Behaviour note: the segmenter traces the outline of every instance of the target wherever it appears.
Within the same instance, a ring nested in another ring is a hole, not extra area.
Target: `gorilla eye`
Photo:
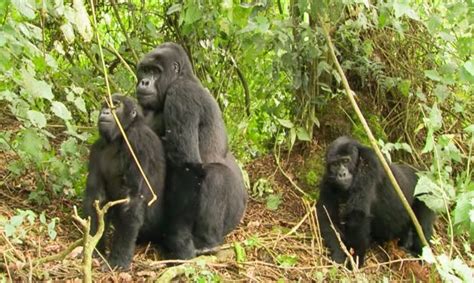
[[[344,164],[346,164],[350,162],[351,161],[350,157],[346,157],[342,158],[341,162]]]
[[[113,108],[115,109],[121,106],[122,104],[123,103],[119,100],[115,101],[113,101]]]

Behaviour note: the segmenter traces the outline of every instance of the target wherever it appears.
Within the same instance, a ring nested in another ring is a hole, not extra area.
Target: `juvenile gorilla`
[[[139,64],[137,74],[138,79],[137,96],[140,104],[144,110],[148,124],[163,137],[169,168],[167,179],[167,190],[172,191],[166,199],[165,210],[168,225],[163,228],[166,238],[164,242],[170,258],[190,258],[204,251],[211,250],[223,241],[223,237],[237,226],[244,213],[247,197],[241,172],[232,154],[228,149],[227,135],[221,112],[214,98],[204,89],[199,80],[195,77],[188,57],[183,48],[175,43],[164,43],[146,55]],[[191,190],[197,185],[198,191]],[[196,194],[191,199],[188,194]],[[198,185],[195,180],[202,180]]]
[[[159,137],[145,124],[142,116],[137,110],[137,105],[129,98],[123,96],[113,95],[113,104],[116,109],[116,114],[127,135],[129,141],[158,199],[150,206],[146,205],[152,196],[129,151],[108,106],[104,105],[99,116],[98,126],[100,137],[92,146],[89,159],[89,173],[87,179],[87,185],[83,202],[83,210],[86,216],[91,217],[91,234],[95,234],[97,230],[97,215],[93,205],[95,200],[99,200],[101,206],[110,201],[129,198],[129,203],[113,206],[106,215],[106,229],[110,221],[115,228],[108,260],[110,266],[128,269],[132,259],[137,239],[157,240],[162,218],[164,185],[166,172],[164,151]],[[105,236],[103,236],[98,247],[101,252],[105,251]],[[105,230],[104,235],[108,234]]]
[[[343,136],[332,142],[327,150],[326,161],[327,165],[326,172],[321,184],[320,198],[317,207],[317,213],[323,238],[330,250],[332,259],[341,264],[346,258],[329,220],[328,215],[346,246],[354,250],[354,260],[358,256],[359,266],[363,265],[366,251],[373,242],[381,243],[393,239],[400,238],[403,245],[415,254],[421,254],[422,244],[418,236],[413,234],[414,228],[410,218],[389,180],[383,168],[372,149],[364,146],[352,139]],[[426,238],[430,240],[435,215],[424,203],[413,196],[415,187],[418,179],[415,170],[407,166],[398,164],[390,164],[391,169],[420,223]]]

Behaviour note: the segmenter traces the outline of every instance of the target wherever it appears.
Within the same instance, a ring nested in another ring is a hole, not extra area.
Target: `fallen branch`
[[[166,282],[170,282],[177,277],[184,274],[188,268],[189,263],[202,265],[203,263],[205,264],[209,263],[213,263],[218,259],[214,256],[202,256],[198,257],[188,261],[184,264],[179,265],[168,268],[162,274],[155,282],[159,283]]]
[[[120,204],[129,202],[128,198],[124,199],[118,200],[117,201],[109,202],[101,209],[99,206],[99,202],[97,199],[94,204],[96,210],[98,222],[97,230],[95,235],[90,235],[90,217],[86,220],[82,218],[78,215],[76,207],[74,207],[74,213],[73,218],[78,221],[81,226],[83,226],[84,232],[83,239],[80,241],[83,242],[83,260],[82,264],[83,274],[83,282],[87,283],[92,282],[92,258],[93,252],[104,232],[105,228],[105,224],[104,217],[110,207]]]
[[[323,207],[328,218],[330,222],[330,225],[334,232],[341,248],[348,258],[352,267],[353,272],[358,270],[358,266],[354,260],[352,256],[348,250],[346,246],[343,242],[341,238],[339,233],[335,227],[329,214],[325,206],[323,206]]]
[[[18,270],[22,269],[26,266],[30,266],[42,264],[53,261],[59,260],[63,260],[68,255],[77,247],[81,245],[83,241],[81,238],[73,243],[68,247],[60,253],[40,258],[31,261],[27,263],[27,262],[22,261],[8,264],[0,263],[0,269],[5,270]]]

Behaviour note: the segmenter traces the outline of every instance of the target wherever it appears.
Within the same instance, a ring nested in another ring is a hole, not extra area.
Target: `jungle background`
[[[167,266],[152,246],[138,247],[130,272],[101,271],[99,262],[94,262],[94,280],[125,281],[175,279],[203,282],[235,280],[252,281],[333,281],[337,280],[378,281],[414,280],[467,282],[473,279],[474,189],[472,177],[474,130],[474,1],[364,0],[190,1],[102,0],[5,0],[0,2],[0,201],[0,280],[73,280],[82,278],[80,246],[60,259],[46,258],[63,252],[75,241],[82,238],[83,229],[73,218],[73,206],[79,206],[85,185],[89,147],[98,136],[96,125],[99,109],[107,93],[105,72],[112,91],[134,96],[136,64],[143,55],[162,42],[173,41],[183,45],[191,58],[195,73],[218,102],[223,112],[232,149],[242,165],[250,197],[246,214],[237,230],[228,236],[217,258],[178,262],[172,267]],[[328,143],[340,135],[350,135],[369,145],[367,135],[343,90],[340,76],[330,55],[323,27],[328,30],[345,74],[360,106],[387,160],[406,162],[421,170],[417,193],[424,193],[423,201],[439,213],[431,246],[420,261],[396,246],[396,242],[372,248],[362,269],[352,271],[331,262],[320,237],[314,212],[319,182],[324,170],[324,152]]]

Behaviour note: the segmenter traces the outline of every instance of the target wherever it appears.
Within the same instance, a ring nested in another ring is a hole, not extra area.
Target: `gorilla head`
[[[136,104],[129,98],[116,94],[114,94],[112,98],[113,106],[115,110],[117,116],[124,130],[126,130],[135,119],[137,116],[137,111]],[[110,142],[115,140],[120,134],[120,131],[116,122],[113,116],[111,109],[106,102],[104,103],[100,112],[98,122],[98,126],[100,135],[106,140]]]
[[[355,172],[357,166],[359,154],[357,144],[355,141],[343,135],[331,143],[327,152],[326,160],[327,168],[327,177],[329,182],[342,190],[349,190],[353,180],[353,175]]]
[[[159,110],[163,108],[166,93],[169,87],[178,79],[183,78],[194,80],[194,77],[190,61],[185,51],[180,45],[173,43],[163,43],[155,49],[147,54],[145,56],[138,66],[137,75],[138,80],[137,89],[137,97],[141,105],[145,108],[149,108],[155,110]]]

